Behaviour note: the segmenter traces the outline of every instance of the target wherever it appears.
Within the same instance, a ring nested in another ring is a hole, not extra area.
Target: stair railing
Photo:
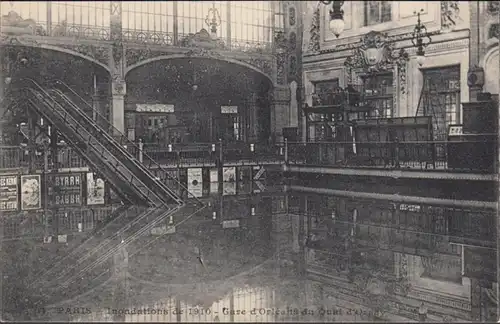
[[[76,104],[72,102],[70,98],[60,90],[56,89],[53,89],[58,95],[62,97],[65,102],[66,103],[72,106],[79,115],[87,121],[88,121],[91,126],[92,127],[99,132],[99,134],[108,140],[114,148],[131,160],[131,162],[153,180],[157,184],[170,195],[171,198],[182,204],[180,197],[176,196],[178,195],[160,181],[161,182],[156,181],[155,177],[151,175],[150,171],[146,168],[139,162],[133,156],[129,151],[125,149],[120,145],[116,145],[114,140],[108,133],[103,130],[99,126],[95,125],[94,121],[89,118]]]
[[[64,113],[65,111],[64,115],[60,112],[55,109],[49,102],[47,102],[46,98],[51,98],[49,94],[35,82],[36,81],[31,80],[34,86],[41,88],[39,90],[47,97],[43,98],[42,94],[37,94],[34,89],[26,88],[25,89],[35,96],[39,100],[43,100],[43,105],[50,108],[54,113],[62,118],[64,122],[67,122],[68,115],[66,110],[63,107]],[[146,194],[143,193],[142,190],[133,183],[133,179],[130,179],[129,183],[131,187],[135,188],[137,191],[141,192],[142,196],[147,200],[149,200],[150,191]],[[103,154],[103,152],[99,152],[98,148],[96,147],[89,141],[87,144],[95,149],[97,153]],[[120,173],[124,179],[126,179],[125,175],[118,170],[115,165],[110,165],[114,168],[115,172]],[[30,98],[29,101],[32,105],[36,106],[35,102]],[[78,126],[72,129],[78,133]],[[74,141],[68,138],[69,142],[74,142]],[[78,147],[78,143],[73,143],[74,145]],[[98,167],[95,164],[94,167]],[[80,147],[79,149],[83,151]]]
[[[129,145],[139,150],[139,147],[135,143],[131,141],[119,130],[110,123],[101,113],[97,111],[84,99],[80,95],[64,82],[60,80],[56,80],[51,82],[52,85],[56,86],[56,90],[57,89],[64,93],[64,90],[60,90],[61,87],[69,91],[78,99],[85,105],[93,109],[96,116],[105,122],[114,133],[119,135],[120,139],[119,143],[121,146],[125,145]],[[150,172],[151,166],[155,166],[158,169],[163,171],[168,179],[173,181],[181,188],[193,197],[193,199],[199,203],[199,204],[204,205],[202,201],[189,192],[186,187],[178,180],[169,175],[167,171],[163,168],[153,159],[147,154],[143,152],[143,158],[148,159],[150,164],[145,168],[147,173],[156,181],[156,177]],[[126,149],[125,151],[122,146],[123,152],[132,158],[135,158]],[[161,181],[158,181],[161,185],[169,190]],[[78,109],[84,114],[79,107],[75,107]]]

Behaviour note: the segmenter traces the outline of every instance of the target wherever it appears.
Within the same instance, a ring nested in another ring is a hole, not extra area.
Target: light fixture
[[[340,34],[344,31],[345,26],[344,17],[343,18],[344,12],[342,8],[344,1],[338,1],[325,0],[321,1],[324,5],[328,5],[332,4],[332,8],[331,8],[329,13],[330,17],[329,27],[333,34],[338,38]]]
[[[432,40],[426,28],[422,23],[420,18],[420,14],[425,10],[421,9],[419,13],[415,12],[413,13],[417,15],[417,24],[414,29],[412,36],[412,40],[413,45],[417,48],[416,56],[416,60],[420,67],[425,63],[425,53],[424,48],[430,44]],[[423,39],[427,39],[426,43]]]
[[[217,39],[217,27],[221,25],[221,19],[220,14],[216,6],[214,1],[211,9],[210,7],[205,20],[205,22],[209,28],[210,27],[211,36],[213,39]]]

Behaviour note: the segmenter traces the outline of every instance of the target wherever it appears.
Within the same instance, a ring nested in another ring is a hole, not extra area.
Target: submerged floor
[[[496,270],[485,261],[494,253],[493,243],[496,239],[488,221],[494,214],[494,210],[421,204],[297,192],[285,192],[282,186],[269,187],[261,184],[254,190],[214,193],[202,198],[207,207],[196,213],[188,211],[168,217],[143,233],[133,235],[130,229],[119,235],[113,235],[143,212],[141,208],[131,207],[101,232],[96,231],[100,215],[112,213],[109,207],[99,213],[95,209],[90,218],[74,210],[65,211],[57,222],[47,223],[37,214],[17,215],[3,222],[2,267],[2,320],[162,322],[219,321],[267,322],[272,321],[420,321],[455,321],[496,319]]]

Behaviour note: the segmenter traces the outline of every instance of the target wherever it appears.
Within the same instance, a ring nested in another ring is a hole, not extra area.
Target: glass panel
[[[137,31],[167,33],[173,32],[174,11],[173,2],[162,1],[154,2],[147,1],[142,2],[138,1],[124,1],[122,4],[122,23],[123,29]]]
[[[366,1],[364,4],[365,8],[364,13],[365,11],[365,26],[369,26],[385,22],[392,21],[392,16],[391,5],[390,1]]]
[[[272,21],[273,10],[272,9],[272,3],[268,1],[231,1],[231,11],[232,43],[243,45],[253,45],[269,43],[271,41]],[[281,22],[277,22],[278,28]]]
[[[365,96],[368,105],[369,105],[373,108],[371,117],[380,118],[388,118],[392,117],[393,111],[393,78],[392,74],[382,74],[376,75],[368,76],[363,79]]]
[[[2,17],[6,15],[12,11],[16,13],[23,19],[32,19],[39,23],[43,25],[47,20],[47,2],[42,2],[28,1],[24,2],[18,1],[2,1],[0,4],[0,11]]]
[[[434,135],[436,139],[443,139],[446,135],[448,125],[456,123],[460,120],[460,72],[459,67],[446,67],[444,68],[424,70],[424,94],[429,97],[425,111],[433,117],[434,131]]]
[[[51,3],[52,23],[57,26],[78,26],[80,25],[94,27],[92,26],[101,27],[109,27],[110,21],[110,1],[66,1],[55,1]]]

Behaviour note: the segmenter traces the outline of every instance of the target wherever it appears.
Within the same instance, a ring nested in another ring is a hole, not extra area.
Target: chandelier
[[[422,66],[425,61],[425,52],[424,48],[430,44],[432,40],[425,26],[421,21],[420,16],[424,10],[422,8],[419,13],[415,12],[413,13],[417,15],[417,24],[414,29],[411,40],[413,45],[417,48],[416,57],[419,66]]]
[[[221,25],[221,19],[220,14],[216,6],[214,1],[211,9],[210,7],[206,17],[205,22],[210,29],[211,35],[213,39],[217,39],[217,27]]]
[[[332,8],[331,8],[329,13],[330,17],[329,27],[333,34],[338,38],[340,34],[344,31],[345,23],[343,18],[344,12],[342,8],[344,1],[339,1],[323,0],[321,1],[324,5],[328,5],[332,4]]]

